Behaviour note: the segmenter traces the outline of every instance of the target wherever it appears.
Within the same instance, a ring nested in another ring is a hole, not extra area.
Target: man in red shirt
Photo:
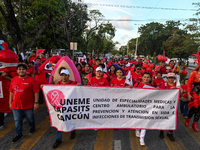
[[[25,114],[28,120],[30,127],[30,134],[33,134],[35,131],[35,124],[33,112],[33,108],[36,109],[40,108],[39,107],[39,86],[35,79],[26,75],[27,70],[27,66],[23,64],[19,64],[17,67],[17,72],[19,76],[12,79],[9,90],[10,94],[9,101],[10,110],[11,108],[14,116],[16,136],[12,141],[12,143],[18,142],[19,140],[23,138],[22,129],[22,122],[23,114]]]
[[[42,64],[45,60],[46,62],[46,58],[44,53],[42,53],[41,56],[41,62]]]
[[[92,67],[94,68],[95,71],[98,66],[99,68],[100,60],[101,59],[96,59],[95,63]]]
[[[28,61],[31,62],[35,62],[36,58],[36,52],[34,50],[31,55],[32,56],[30,56]]]
[[[57,82],[56,86],[57,85],[82,85],[73,81],[69,80],[69,75],[70,77],[69,71],[63,68],[64,69],[60,69],[60,71],[61,81]],[[63,132],[57,130],[56,139],[55,143],[53,145],[53,149],[57,148],[62,142],[62,136]],[[70,137],[70,139],[74,139],[75,137],[75,131],[72,131]],[[52,83],[53,85],[53,82]]]
[[[96,76],[92,77],[90,81],[88,81],[87,85],[94,86],[109,86],[109,82],[107,81],[108,80],[102,77],[103,73],[102,68],[101,67],[97,67],[96,70]]]
[[[142,81],[142,74],[140,73],[141,69],[141,65],[137,64],[135,67],[135,71],[131,71],[132,78],[133,84],[134,85],[137,83]]]

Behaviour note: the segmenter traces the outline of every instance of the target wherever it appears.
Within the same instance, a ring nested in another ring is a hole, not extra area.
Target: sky
[[[85,3],[93,3],[93,5],[89,5],[89,10],[93,10],[94,9],[98,10],[104,15],[105,19],[129,19],[138,20],[136,21],[110,21],[116,29],[116,34],[113,40],[119,42],[118,48],[123,45],[126,45],[128,41],[132,38],[136,38],[138,34],[137,33],[138,27],[154,21],[155,22],[163,23],[163,24],[168,20],[174,20],[176,21],[181,20],[185,20],[189,18],[196,18],[196,15],[193,15],[197,12],[195,11],[181,10],[170,10],[152,9],[130,8],[118,7],[114,7],[100,6],[100,4],[107,4],[131,6],[153,7],[153,8],[157,7],[164,8],[190,9],[197,9],[199,8],[194,5],[191,4],[194,3],[198,3],[198,0],[143,0],[91,0],[81,0]]]

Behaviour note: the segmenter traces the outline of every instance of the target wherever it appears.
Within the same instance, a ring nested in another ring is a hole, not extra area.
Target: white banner
[[[79,86],[66,86],[44,85],[43,90],[50,115],[51,122],[51,126],[56,127],[60,131],[65,131],[65,132],[74,130],[99,129],[114,129],[112,128],[131,129],[133,128],[138,129],[165,130],[175,130],[177,121],[177,110],[179,93],[179,89],[161,90],[154,89],[126,88],[97,87]]]

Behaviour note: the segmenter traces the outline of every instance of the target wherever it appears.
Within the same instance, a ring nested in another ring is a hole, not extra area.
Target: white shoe
[[[4,113],[4,117],[7,117],[8,113]]]
[[[136,133],[136,137],[140,137],[140,130],[136,130],[135,133]]]
[[[145,145],[144,138],[140,138],[140,145],[143,146]]]

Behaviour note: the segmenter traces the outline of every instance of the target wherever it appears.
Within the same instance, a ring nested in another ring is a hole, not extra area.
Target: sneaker
[[[35,133],[35,129],[30,129],[30,134],[34,134]]]
[[[22,119],[23,124],[27,122],[27,119],[25,118]]]
[[[2,130],[6,127],[3,125],[2,125],[0,126],[0,130]]]
[[[175,140],[175,138],[174,138],[172,133],[167,133],[167,137],[168,136],[170,140],[174,142]]]
[[[23,135],[16,135],[16,136],[12,141],[12,143],[15,143],[19,141],[23,138]]]
[[[140,138],[140,145],[143,146],[145,145],[144,138]]]
[[[55,140],[57,141],[54,143],[52,148],[55,149],[63,142],[59,140]]]
[[[8,113],[4,113],[4,117],[7,117]]]
[[[164,139],[164,131],[160,131],[159,136],[161,139]]]
[[[75,132],[71,132],[70,139],[74,139],[76,134]]]
[[[136,133],[136,137],[140,137],[140,130],[136,130],[135,133]]]

